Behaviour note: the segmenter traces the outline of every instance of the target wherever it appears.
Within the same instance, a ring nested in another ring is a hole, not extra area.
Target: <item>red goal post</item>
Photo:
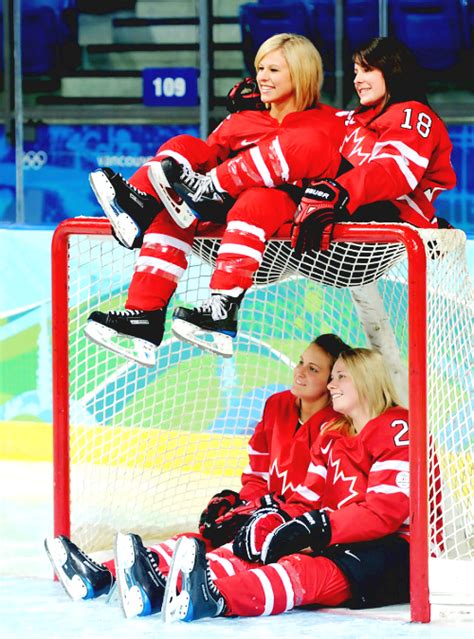
[[[456,363],[463,367],[472,350],[472,337],[469,333],[472,316],[472,292],[464,257],[465,235],[460,231],[422,231],[403,224],[337,224],[330,259],[321,266],[321,254],[308,255],[298,262],[292,255],[285,234],[271,239],[255,282],[257,310],[245,325],[241,340],[246,340],[242,358],[229,375],[247,379],[246,360],[264,352],[291,368],[293,349],[319,332],[337,332],[350,343],[377,347],[386,351],[399,386],[403,387],[406,365],[410,433],[411,621],[430,621],[429,563],[430,551],[429,456],[427,448],[427,431],[434,432],[427,399],[431,399],[429,339],[443,341],[443,359],[462,342],[463,353],[454,357],[454,364],[434,373],[433,378],[446,384],[446,391],[438,389],[433,409],[463,422],[457,425],[453,453],[462,450],[461,468],[455,479],[444,484],[462,501],[452,517],[453,536],[461,535],[468,549],[457,553],[462,561],[473,559],[472,530],[463,530],[464,514],[458,515],[459,509],[472,509],[472,489],[469,485],[469,466],[472,462],[472,442],[466,443],[463,430],[470,427],[459,415],[473,416],[462,381],[449,379],[449,375],[457,376]],[[88,551],[96,549],[88,531],[109,527],[96,518],[84,525],[89,512],[103,511],[93,500],[103,500],[103,507],[114,490],[109,469],[129,468],[132,456],[141,457],[135,443],[109,463],[97,457],[90,461],[91,440],[79,446],[81,458],[72,450],[80,436],[71,437],[71,427],[86,432],[88,437],[103,437],[103,431],[124,430],[119,422],[123,417],[130,432],[144,426],[151,407],[151,390],[137,409],[132,398],[155,385],[144,381],[135,365],[128,365],[126,381],[122,379],[124,359],[83,343],[80,333],[90,311],[98,308],[116,308],[122,302],[133,266],[133,254],[113,242],[108,220],[95,218],[74,218],[59,224],[52,242],[52,299],[55,534],[77,535]],[[220,241],[218,236],[197,237],[193,248],[195,263],[188,277],[196,282],[182,294],[189,301],[192,288],[196,301],[205,294],[205,281]],[[189,369],[193,384],[177,377],[172,384],[190,394],[202,384],[201,392],[213,385],[196,370],[217,366],[214,359]],[[167,359],[161,366],[167,372],[176,364],[198,357],[171,337],[166,339]],[[311,321],[325,313],[324,330],[298,325],[297,318],[301,295],[306,302],[305,317],[311,301],[320,309]],[[74,522],[72,511],[98,467],[101,483]],[[184,432],[188,442],[199,436],[198,453],[202,455],[206,445],[212,448],[217,418],[209,432]],[[430,329],[437,307],[444,309],[447,339],[442,326]],[[187,460],[176,471],[181,484],[192,471]],[[79,490],[71,490],[76,466],[85,477]],[[139,434],[142,438],[158,426],[156,413]],[[118,421],[115,414],[101,425],[102,414],[113,413],[117,404],[125,405]],[[444,445],[449,438],[437,422],[434,427],[436,439]],[[348,303],[356,309],[350,328],[346,326],[345,310]],[[146,474],[137,461],[127,484]],[[136,493],[149,492],[148,480],[138,479]],[[92,397],[97,389],[113,386],[112,394]],[[232,399],[225,406],[241,415],[241,407]],[[276,371],[273,367],[267,375],[265,388],[270,388]],[[226,375],[219,372],[221,395],[225,393]],[[188,416],[201,409],[193,398]],[[106,533],[132,524],[117,522]],[[271,327],[276,315],[281,323],[274,334]],[[103,458],[108,457],[112,443],[108,438]],[[161,505],[148,501],[144,512]],[[161,449],[163,431],[153,446]],[[249,396],[240,394],[238,401],[245,405]],[[167,430],[167,442],[175,437],[175,431]],[[166,454],[171,459],[177,449],[171,447]],[[257,323],[263,338],[255,338]],[[449,473],[450,451],[444,468]],[[163,534],[173,527],[167,520]],[[222,477],[230,477],[230,471],[223,470]],[[447,394],[455,393],[455,405]],[[162,414],[168,402],[162,398]],[[127,390],[133,376],[133,391]],[[86,269],[85,278],[76,274]],[[238,481],[238,467],[232,471]],[[217,415],[213,407],[205,410]],[[382,285],[383,292],[372,289]],[[158,390],[164,387],[161,377]]]

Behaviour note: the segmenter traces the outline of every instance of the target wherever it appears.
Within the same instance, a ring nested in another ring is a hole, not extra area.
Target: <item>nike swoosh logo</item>
[[[241,146],[248,146],[255,145],[259,140],[260,139],[253,140],[249,140],[245,139],[241,141]]]

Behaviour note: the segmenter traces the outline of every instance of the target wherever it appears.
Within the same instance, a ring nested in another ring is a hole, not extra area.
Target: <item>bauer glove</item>
[[[241,81],[235,84],[229,92],[226,99],[226,108],[231,113],[247,110],[266,110],[265,104],[261,100],[259,89],[256,80],[250,77],[246,77]]]
[[[325,511],[318,510],[314,510],[285,523],[284,523],[274,530],[267,536],[262,546],[261,555],[262,562],[266,564],[274,563],[284,556],[296,553],[310,546],[313,551],[318,551],[324,548],[329,544],[331,537],[331,530],[329,518]]]
[[[289,515],[277,507],[262,507],[254,512],[247,522],[241,527],[234,540],[233,545],[233,552],[237,557],[250,562],[256,562],[261,560],[261,553],[264,542],[269,534],[283,523],[289,520]]]
[[[343,212],[349,201],[349,196],[346,190],[335,181],[331,179],[322,179],[311,183],[306,189],[296,212],[291,232],[291,244],[297,255],[314,250],[328,250],[331,241],[333,228],[337,220],[337,214]]]

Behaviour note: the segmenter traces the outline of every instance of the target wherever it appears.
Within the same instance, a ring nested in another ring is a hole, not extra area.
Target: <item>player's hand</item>
[[[207,521],[200,531],[203,536],[210,541],[213,547],[218,547],[234,539],[240,529],[249,519],[256,510],[264,506],[270,506],[279,507],[285,501],[283,496],[272,493],[268,493],[252,502],[246,503],[231,509],[213,521]]]
[[[259,89],[256,80],[250,77],[246,77],[241,81],[235,84],[229,92],[226,99],[226,104],[227,110],[231,113],[247,110],[266,110],[266,105],[262,102]]]
[[[261,554],[261,559],[264,564],[274,563],[284,556],[298,552],[310,546],[315,552],[327,546],[331,538],[331,529],[328,514],[324,511],[314,510],[285,523],[284,523],[274,530],[268,535],[262,545]]]
[[[247,522],[241,527],[234,540],[233,545],[233,552],[237,557],[250,562],[255,562],[260,561],[262,548],[265,541],[268,535],[286,521],[290,518],[285,512],[278,508],[274,507],[263,507],[254,512]]]
[[[240,497],[239,493],[229,489],[225,489],[213,496],[206,507],[200,515],[199,524],[200,533],[207,539],[206,531],[217,519],[232,509],[245,503]]]
[[[349,200],[348,192],[332,179],[322,179],[311,183],[306,189],[296,212],[291,232],[291,245],[297,255],[314,250],[328,250],[332,237],[332,231],[337,219],[337,215],[344,210]]]

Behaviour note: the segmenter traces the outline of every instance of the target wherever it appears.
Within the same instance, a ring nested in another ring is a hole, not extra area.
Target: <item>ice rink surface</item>
[[[0,540],[0,639],[71,639],[76,638],[103,639],[107,638],[122,639],[160,638],[169,639],[235,639],[244,637],[251,639],[283,639],[297,637],[311,637],[315,639],[358,638],[402,639],[412,637],[431,639],[466,639],[474,637],[473,614],[454,616],[443,611],[435,611],[432,624],[410,624],[408,606],[394,606],[374,610],[352,611],[346,609],[322,610],[298,610],[274,617],[244,618],[222,618],[196,621],[190,624],[183,623],[163,624],[158,616],[144,618],[125,619],[117,600],[107,604],[104,597],[91,601],[72,602],[58,583],[52,580],[52,572],[43,547],[44,537],[52,534],[53,521],[52,496],[52,471],[50,463],[0,462],[0,495],[1,501]]]

